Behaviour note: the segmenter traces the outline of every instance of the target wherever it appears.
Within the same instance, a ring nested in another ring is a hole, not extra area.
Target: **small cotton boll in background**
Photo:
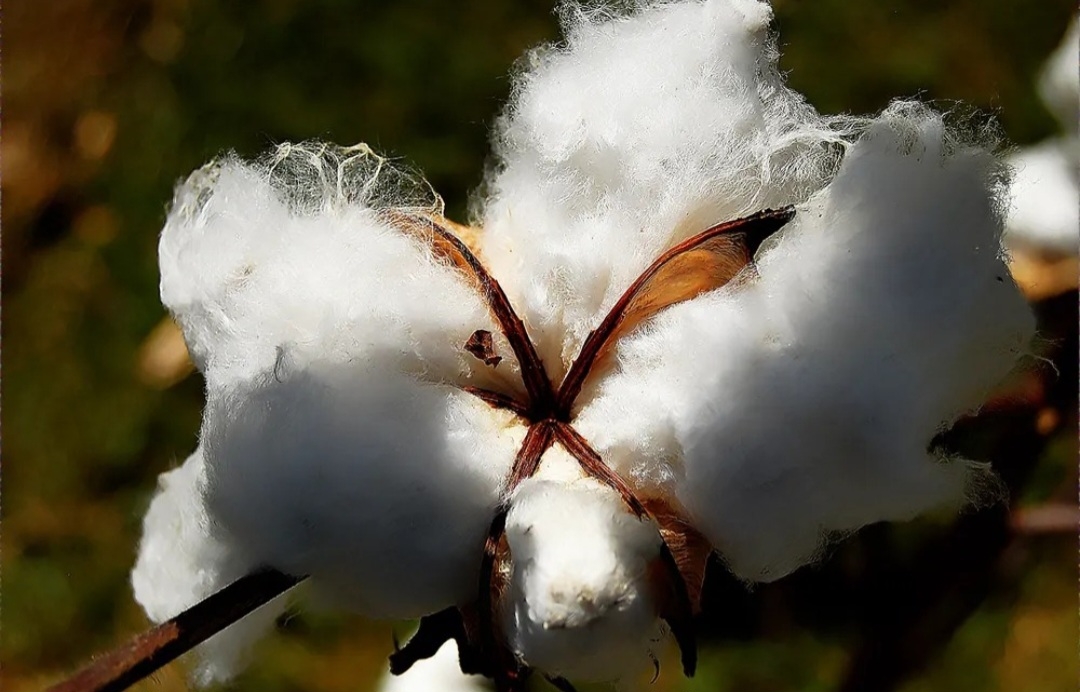
[[[549,450],[538,476],[524,481],[513,495],[506,526],[512,566],[510,585],[503,603],[503,616],[512,649],[528,664],[546,672],[576,680],[608,681],[630,677],[649,666],[650,651],[661,638],[656,602],[649,579],[652,562],[659,560],[660,536],[653,523],[636,518],[614,491],[591,479],[581,478],[580,468],[558,447]]]
[[[500,165],[488,182],[483,218],[483,256],[524,317],[552,375],[557,377],[620,294],[662,250],[712,225],[767,208],[802,201],[827,181],[839,158],[841,133],[818,115],[798,94],[785,88],[776,66],[777,52],[767,33],[772,14],[768,4],[751,0],[715,0],[711,2],[651,5],[601,23],[574,5],[564,8],[567,44],[536,51],[526,73],[519,77],[513,100],[501,122],[496,147]]]
[[[524,427],[511,425],[512,414],[496,409],[453,387],[421,383],[373,358],[351,364],[314,366],[209,399],[202,434],[208,469],[207,504],[211,514],[259,562],[293,575],[311,575],[311,589],[332,605],[375,617],[408,618],[427,614],[474,599],[484,537],[511,463],[523,437]]]
[[[794,222],[758,257],[759,278],[750,285],[722,290],[672,308],[619,348],[620,367],[582,414],[581,434],[599,436],[598,450],[621,463],[620,471],[637,480],[655,478],[673,484],[695,523],[741,579],[766,581],[779,578],[818,556],[827,538],[878,521],[908,519],[936,507],[960,505],[973,487],[985,483],[985,471],[962,460],[945,461],[928,449],[934,436],[962,415],[975,409],[1015,364],[1033,333],[1033,319],[1000,259],[996,163],[991,155],[954,139],[937,116],[913,105],[899,104],[882,115],[851,148],[834,182],[800,209]],[[629,449],[668,450],[682,450],[684,467],[663,468],[666,461],[630,454]],[[601,430],[606,421],[619,421],[605,435]]]
[[[370,349],[391,348],[401,353],[398,368],[441,381],[472,373],[488,378],[490,369],[478,368],[461,346],[477,328],[497,331],[477,292],[415,239],[377,217],[378,209],[423,207],[408,190],[397,193],[403,176],[366,148],[341,149],[324,145],[282,145],[270,160],[249,164],[230,156],[195,173],[178,190],[159,245],[162,299],[181,325],[190,350],[212,389],[252,378],[273,368],[285,347],[294,366],[318,360],[344,361],[364,357]],[[425,210],[441,211],[441,202],[430,194]]]
[[[1080,250],[1080,140],[1074,136],[1067,139],[1052,139],[1022,150],[1012,157],[1009,162],[1014,171],[1011,206],[1007,225],[1010,244],[1018,248],[1032,248],[1042,252],[1059,255],[1076,255]]]
[[[1008,241],[1016,250],[1041,252],[1046,254],[1075,256],[1080,253],[1080,104],[1080,74],[1076,57],[1080,51],[1080,20],[1074,18],[1061,44],[1045,66],[1040,81],[1040,92],[1044,101],[1058,119],[1062,127],[1062,135],[1023,149],[1010,158],[1009,164],[1015,171],[1011,193],[1012,197],[1006,228]]]
[[[386,672],[376,687],[376,692],[486,692],[493,689],[485,677],[478,675],[468,675],[461,672],[459,662],[457,644],[453,641],[447,641],[432,658],[417,661],[405,674],[396,676]]]
[[[135,598],[154,623],[164,622],[248,573],[259,565],[246,557],[242,547],[224,537],[208,515],[202,501],[206,481],[203,454],[200,448],[182,466],[159,476],[159,488],[144,519],[138,558],[131,577]],[[229,679],[243,666],[253,641],[270,629],[287,604],[283,595],[255,610],[196,649],[197,661],[194,676],[197,684],[204,685]]]

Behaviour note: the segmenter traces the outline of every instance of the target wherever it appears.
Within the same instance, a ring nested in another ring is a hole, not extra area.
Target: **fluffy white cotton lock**
[[[229,157],[193,174],[178,190],[161,242],[162,293],[208,383],[198,486],[187,484],[189,509],[220,534],[193,559],[193,568],[215,576],[188,586],[149,572],[161,532],[149,528],[135,575],[151,615],[167,618],[256,567],[270,566],[295,575],[312,575],[312,591],[327,602],[375,616],[415,617],[464,601],[474,593],[482,537],[523,430],[511,417],[444,383],[484,383],[512,378],[513,362],[495,372],[462,348],[475,329],[496,329],[476,290],[419,239],[387,224],[379,210],[440,212],[439,202],[362,146],[349,150],[308,143],[282,146],[267,160],[251,164]],[[204,648],[223,660],[258,632],[238,625]],[[206,679],[226,677],[229,666],[216,664]],[[243,555],[242,567],[225,569]]]
[[[428,248],[378,215],[386,208],[440,212],[442,201],[364,147],[344,149],[319,144],[282,145],[267,160],[249,164],[230,156],[203,168],[178,187],[159,247],[162,300],[180,323],[189,349],[211,388],[249,379],[272,368],[285,356],[293,366],[320,360],[344,361],[363,357],[370,349],[392,349],[401,355],[396,368],[441,381],[473,372],[475,362],[461,347],[476,329],[496,330],[480,297],[459,274],[434,257]]]
[[[131,577],[135,598],[154,623],[164,622],[248,573],[257,566],[240,545],[229,539],[208,515],[203,500],[206,487],[206,470],[201,447],[181,466],[160,476],[158,490],[144,519],[138,558]],[[252,641],[271,627],[275,619],[285,608],[285,599],[280,597],[254,611],[227,629],[211,638],[199,650],[194,679],[201,684],[226,680],[243,666]]]
[[[739,576],[752,581],[776,579],[817,557],[828,538],[876,521],[907,519],[939,506],[958,506],[986,481],[985,469],[963,461],[942,459],[930,448],[933,437],[963,414],[973,411],[1014,366],[1033,333],[1033,320],[1001,260],[998,169],[992,156],[953,139],[936,115],[902,103],[883,114],[850,150],[834,182],[799,210],[795,221],[758,257],[758,278],[750,285],[724,290],[672,308],[620,350],[620,372],[603,385],[599,396],[582,414],[581,433],[594,434],[625,475],[674,488],[696,524]],[[667,452],[660,458],[629,454],[632,449]],[[623,416],[614,428],[600,429],[617,415]],[[673,449],[683,465],[669,465]]]
[[[372,616],[399,618],[416,617],[469,601],[475,594],[484,536],[524,429],[512,424],[512,414],[494,409],[456,388],[419,382],[370,357],[357,363],[315,365],[209,399],[202,436],[207,463],[209,513],[262,563],[293,575],[310,575],[313,589],[332,604]]]
[[[649,665],[651,650],[661,638],[656,599],[650,579],[653,563],[659,559],[661,541],[655,525],[634,516],[614,491],[591,479],[567,480],[565,476],[552,479],[541,470],[541,476],[524,481],[514,493],[506,527],[512,567],[510,585],[503,604],[503,618],[511,647],[523,661],[548,673],[576,680],[620,680]],[[544,464],[559,464],[555,458],[566,453],[553,448]],[[577,467],[572,461],[563,465]]]
[[[1009,241],[1019,247],[1031,247],[1061,255],[1075,255],[1080,253],[1080,138],[1074,137],[1052,139],[1022,150],[1009,159],[1014,172],[1014,179],[1011,191],[1011,206],[1008,221]]]
[[[840,157],[841,123],[823,120],[798,94],[784,87],[776,65],[777,51],[767,32],[772,11],[767,4],[750,0],[648,4],[630,15],[590,14],[573,6],[564,9],[567,43],[535,52],[498,129],[499,167],[490,180],[482,214],[484,256],[526,319],[550,370],[556,375],[576,356],[584,338],[633,279],[665,248],[712,225],[763,209],[802,201],[827,181]]]

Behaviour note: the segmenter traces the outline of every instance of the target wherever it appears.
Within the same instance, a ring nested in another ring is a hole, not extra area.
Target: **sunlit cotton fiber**
[[[564,6],[566,42],[534,50],[496,133],[497,168],[488,183],[482,214],[484,255],[520,310],[525,312],[549,369],[556,375],[573,359],[587,334],[639,273],[666,248],[714,224],[764,209],[802,201],[826,182],[839,160],[842,124],[821,118],[799,94],[786,88],[776,66],[777,50],[767,31],[772,12],[766,3],[742,0],[729,2],[648,3],[629,15]]]
[[[934,508],[959,506],[965,499],[984,499],[994,484],[983,466],[944,457],[932,447],[933,438],[963,414],[975,411],[1024,351],[1034,323],[999,256],[1000,217],[992,192],[1000,186],[998,165],[990,154],[952,138],[937,115],[915,105],[898,104],[882,115],[851,148],[832,184],[799,208],[797,218],[759,257],[755,281],[671,308],[620,349],[619,373],[608,379],[579,427],[626,475],[675,493],[690,511],[691,517],[737,575],[752,581],[777,579],[817,557],[827,538],[877,521],[908,519]]]
[[[546,672],[572,679],[616,680],[649,667],[651,651],[661,639],[649,566],[660,559],[660,537],[655,526],[630,514],[616,492],[592,479],[581,478],[575,462],[559,448],[549,450],[542,472],[518,486],[507,522],[507,537],[513,560],[504,620],[514,651]]]

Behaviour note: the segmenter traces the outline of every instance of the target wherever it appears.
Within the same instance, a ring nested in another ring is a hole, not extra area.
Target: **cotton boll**
[[[246,558],[242,549],[223,536],[207,514],[203,501],[206,482],[204,457],[200,448],[181,467],[160,476],[158,490],[145,517],[138,558],[131,577],[135,598],[153,622],[160,623],[173,617],[251,571],[257,564]],[[284,597],[279,597],[254,611],[196,649],[198,660],[194,678],[201,685],[227,680],[242,667],[252,642],[269,629],[287,605]]]
[[[159,245],[162,299],[180,322],[191,353],[212,388],[255,377],[273,368],[285,353],[294,367],[317,360],[345,361],[363,357],[373,349],[395,348],[401,356],[395,367],[436,380],[494,376],[464,352],[462,346],[476,329],[496,330],[482,300],[459,273],[433,257],[430,250],[377,215],[385,208],[441,210],[440,201],[429,193],[426,202],[401,182],[403,176],[365,148],[343,149],[314,145],[282,145],[271,159],[250,165],[230,156],[195,173],[178,190]],[[510,362],[500,369],[505,373],[515,366]]]
[[[1035,146],[1024,149],[1009,160],[1015,174],[1011,191],[1012,197],[1007,227],[1009,242],[1014,245],[1033,247],[1056,254],[1073,255],[1080,253],[1080,138],[1049,140]]]
[[[887,112],[852,149],[837,178],[761,261],[759,290],[766,294],[772,323],[756,336],[764,342],[762,363],[739,381],[719,383],[712,395],[748,404],[742,415],[682,422],[679,436],[686,450],[687,475],[679,493],[737,574],[754,579],[778,578],[814,556],[825,534],[850,531],[874,521],[906,519],[938,506],[961,502],[974,469],[961,461],[946,462],[927,450],[934,435],[964,413],[975,409],[1012,367],[1033,331],[1032,317],[999,258],[999,224],[988,187],[995,170],[991,155],[948,141],[938,117],[901,105]],[[764,425],[780,427],[785,434],[768,434]]]
[[[574,358],[584,338],[628,285],[663,249],[711,225],[757,211],[802,200],[826,181],[838,159],[840,134],[784,84],[776,68],[777,53],[767,31],[772,12],[766,4],[748,0],[718,0],[696,3],[649,3],[629,15],[595,17],[572,6],[566,12],[566,45],[538,51],[517,84],[515,95],[498,133],[499,167],[489,182],[484,212],[484,256],[525,317],[553,376]]]
[[[759,278],[748,286],[720,290],[668,310],[620,349],[620,369],[582,413],[581,432],[586,435],[621,416],[598,449],[630,478],[663,478],[664,460],[630,450],[680,449],[684,466],[669,467],[667,487],[673,486],[695,523],[740,577],[750,580],[775,580],[818,556],[826,538],[878,521],[907,519],[933,508],[959,504],[986,471],[961,460],[944,461],[928,449],[935,434],[978,405],[1009,371],[1033,332],[1033,319],[999,258],[1000,223],[990,187],[998,175],[992,156],[954,140],[934,114],[903,103],[887,111],[851,149],[836,178],[759,257]]]
[[[395,353],[344,364],[321,363],[235,389],[209,400],[202,433],[208,468],[207,502],[212,516],[262,563],[293,575],[311,575],[312,588],[333,604],[371,616],[401,618],[420,616],[474,599],[484,536],[524,430],[508,412],[493,409],[474,397],[450,386],[426,384],[394,371]]]
[[[1058,119],[1064,132],[1076,135],[1080,126],[1080,71],[1078,67],[1077,55],[1080,50],[1080,18],[1075,15],[1061,43],[1047,62],[1040,77],[1039,90],[1043,99]]]
[[[522,482],[513,496],[506,528],[512,563],[511,583],[504,602],[505,627],[513,649],[525,662],[546,672],[576,680],[617,680],[649,666],[649,653],[660,636],[656,602],[650,589],[650,565],[659,558],[660,538],[655,526],[632,515],[615,492],[591,479],[559,480],[537,477]],[[547,455],[556,456],[564,453],[554,448]]]

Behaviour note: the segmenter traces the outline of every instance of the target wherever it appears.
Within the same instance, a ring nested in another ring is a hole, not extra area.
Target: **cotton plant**
[[[148,513],[133,581],[136,598],[153,621],[164,621],[251,573],[287,575],[274,594],[304,577],[306,594],[325,606],[376,618],[421,618],[417,634],[390,657],[397,674],[456,644],[462,671],[487,675],[500,691],[517,689],[534,670],[566,689],[575,681],[627,681],[650,669],[666,637],[675,637],[688,675],[695,667],[694,621],[710,554],[746,583],[774,581],[821,557],[830,543],[867,525],[994,499],[993,471],[935,445],[936,435],[979,406],[1026,352],[1034,320],[1007,272],[1000,244],[1007,178],[992,133],[951,128],[942,115],[916,103],[898,101],[874,117],[823,117],[783,83],[768,4],[750,0],[641,3],[626,11],[564,6],[565,41],[531,52],[495,133],[495,160],[470,227],[452,223],[424,181],[365,148],[287,143],[254,163],[225,155],[179,185],[160,241],[161,291],[205,380],[207,400],[198,447],[184,465],[164,475]],[[199,683],[228,679],[245,664],[247,647],[288,605],[279,596],[200,646],[196,676]]]

